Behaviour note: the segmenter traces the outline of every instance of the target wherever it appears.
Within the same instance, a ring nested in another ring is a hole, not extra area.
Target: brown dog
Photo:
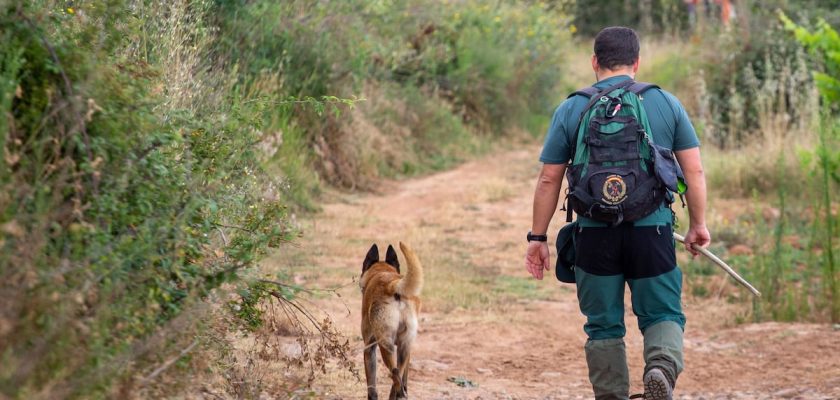
[[[370,249],[364,261],[360,283],[363,294],[362,307],[362,337],[365,343],[364,360],[367,385],[368,399],[377,399],[376,384],[376,347],[379,346],[383,360],[391,374],[392,384],[389,399],[406,398],[411,345],[417,334],[417,317],[420,307],[419,295],[423,282],[423,271],[418,259],[410,247],[401,242],[400,247],[408,265],[406,276],[400,276],[400,267],[397,255],[393,247],[388,245],[385,261],[379,261],[379,250],[375,243]]]

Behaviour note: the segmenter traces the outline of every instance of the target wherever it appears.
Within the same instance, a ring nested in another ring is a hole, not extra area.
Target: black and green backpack
[[[642,103],[642,93],[657,86],[652,84],[626,80],[602,90],[590,87],[575,92],[568,97],[582,95],[590,99],[580,118],[572,154],[572,160],[567,171],[569,186],[567,198],[567,222],[571,222],[571,210],[582,216],[615,226],[623,222],[635,221],[656,211],[664,201],[673,202],[673,197],[668,191],[682,195],[686,189],[682,173],[672,151],[653,143],[649,122]]]

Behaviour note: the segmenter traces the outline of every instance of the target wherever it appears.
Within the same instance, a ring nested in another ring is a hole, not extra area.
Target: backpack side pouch
[[[660,180],[667,189],[674,193],[681,194],[685,192],[686,186],[683,173],[675,158],[673,151],[664,147],[655,144],[651,142],[650,144],[653,148],[654,158],[654,168],[656,177]]]

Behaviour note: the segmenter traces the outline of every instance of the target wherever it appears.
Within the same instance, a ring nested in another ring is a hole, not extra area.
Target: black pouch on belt
[[[556,239],[557,261],[555,270],[555,274],[558,280],[565,283],[575,283],[574,262],[575,264],[575,247],[574,238],[578,225],[577,221],[566,224],[559,232]]]

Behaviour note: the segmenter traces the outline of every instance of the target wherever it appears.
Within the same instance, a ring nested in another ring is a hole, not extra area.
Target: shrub
[[[226,81],[227,74],[220,71],[213,81],[206,74],[205,57],[213,37],[203,18],[210,5],[207,1],[161,7],[154,18],[143,19],[138,4],[112,0],[106,8],[58,9],[46,1],[3,7],[0,22],[3,84],[12,90],[4,93],[0,142],[3,146],[0,207],[0,276],[2,280],[0,392],[11,397],[45,396],[52,398],[106,396],[118,378],[129,382],[148,356],[167,345],[156,337],[185,341],[198,322],[191,310],[224,282],[234,281],[269,249],[294,236],[276,183],[263,171],[253,144],[259,140],[263,109],[238,95],[231,86],[211,86]],[[171,42],[148,40],[176,34]]]

